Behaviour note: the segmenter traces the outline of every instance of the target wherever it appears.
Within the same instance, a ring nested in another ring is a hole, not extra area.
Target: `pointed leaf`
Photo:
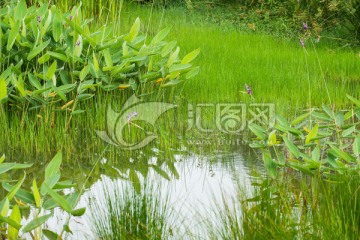
[[[32,186],[32,190],[35,202],[36,207],[39,208],[41,205],[41,199],[39,190],[37,186],[36,179],[34,179],[33,182]]]
[[[4,100],[7,96],[7,86],[6,81],[2,78],[0,76],[0,102],[3,98]]]
[[[188,54],[182,59],[181,64],[187,64],[194,60],[198,55],[200,53],[200,49],[197,49],[193,51]]]
[[[7,51],[10,51],[12,48],[19,33],[20,27],[21,24],[19,20],[17,21],[16,21],[14,25],[11,29],[9,35],[7,45]]]
[[[300,154],[300,152],[298,148],[285,136],[283,136],[283,139],[285,144],[292,154],[297,158],[299,158]]]
[[[60,150],[54,157],[48,165],[45,170],[45,181],[49,180],[51,176],[52,176],[59,172],[60,171],[60,167],[62,160],[62,153]]]
[[[49,187],[45,182],[44,187],[45,191],[49,193],[49,194],[56,203],[64,210],[69,213],[72,211],[72,208],[68,201],[56,192],[50,188]]]
[[[311,131],[310,131],[305,140],[305,144],[309,144],[312,140],[313,139],[317,136],[318,132],[318,128],[319,128],[318,124],[316,124]]]
[[[48,214],[34,219],[27,224],[27,225],[22,228],[22,232],[25,233],[29,232],[34,229],[40,226],[46,222],[52,215],[53,214]]]
[[[21,219],[21,214],[18,205],[15,205],[13,208],[10,216],[9,219],[12,220],[19,225],[20,225]],[[16,228],[10,225],[8,228],[8,236],[10,240],[17,240],[18,238],[19,229]]]
[[[129,33],[124,39],[129,42],[132,42],[137,36],[140,30],[140,19],[137,17]]]

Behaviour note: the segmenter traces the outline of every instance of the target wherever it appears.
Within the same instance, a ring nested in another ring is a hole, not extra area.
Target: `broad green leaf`
[[[193,51],[188,54],[182,59],[181,64],[187,64],[194,60],[198,55],[200,53],[200,49],[197,49]]]
[[[352,126],[346,129],[342,132],[342,137],[346,137],[352,134],[356,129],[356,127],[354,126]]]
[[[351,162],[355,162],[355,158],[353,157],[348,153],[341,150],[332,144],[329,144],[331,148],[331,150],[329,150],[329,153],[339,158],[344,160],[349,163]]]
[[[51,176],[52,176],[56,174],[60,171],[60,166],[62,162],[62,154],[61,149],[54,157],[48,165],[45,170],[45,181],[49,180]]]
[[[25,190],[20,188],[16,193],[15,196],[25,203],[30,204],[34,204],[35,202],[35,200],[32,194],[29,192]],[[14,186],[11,185],[7,183],[3,183],[2,185],[5,190],[7,191],[11,191],[11,190]]]
[[[26,177],[26,173],[24,172],[23,176],[21,177],[15,186],[11,189],[7,195],[7,197],[9,200],[10,202],[20,188],[24,181]]]
[[[283,139],[285,144],[291,153],[297,158],[299,158],[300,154],[300,152],[298,148],[297,148],[295,144],[294,144],[285,136],[283,136]]]
[[[77,40],[75,44],[74,51],[74,56],[78,57],[79,58],[81,56],[83,48],[83,42],[82,37],[83,36],[79,35]]]
[[[331,119],[327,114],[316,112],[312,112],[312,113],[311,115],[316,118],[322,120],[329,122]]]
[[[0,164],[0,174],[1,174],[8,171],[8,170],[15,169],[22,169],[31,167],[34,164],[25,164],[9,163],[4,163]]]
[[[185,77],[186,79],[190,79],[197,75],[199,73],[200,69],[200,67],[196,67],[192,69],[188,72],[187,73]]]
[[[22,228],[22,232],[25,233],[29,232],[34,229],[40,226],[46,222],[52,215],[53,214],[50,214],[46,215],[36,218],[31,221],[26,225]]]
[[[40,83],[37,77],[34,75],[30,73],[28,73],[28,78],[31,85],[37,89],[38,89],[38,90],[43,88],[43,87]]]
[[[275,178],[277,173],[276,165],[273,161],[269,152],[264,152],[263,155],[263,159],[265,167],[269,174],[272,178]]]
[[[39,190],[37,186],[36,179],[34,179],[33,182],[32,186],[32,190],[36,206],[38,209],[41,205],[41,199]]]
[[[80,77],[80,81],[83,81],[89,73],[90,69],[90,65],[86,65],[80,72],[79,79]]]
[[[59,11],[57,10],[56,10],[53,18],[52,27],[52,32],[54,40],[57,42],[60,40],[60,37],[62,33],[62,17]]]
[[[291,122],[291,126],[294,126],[301,122],[308,117],[311,113],[312,112],[308,112],[306,113],[301,115],[295,119]]]
[[[173,49],[176,45],[177,42],[176,41],[172,41],[168,43],[162,48],[161,52],[161,56],[164,57],[168,55]]]
[[[160,42],[169,34],[170,30],[170,28],[168,27],[162,30],[158,33],[157,34],[152,40],[150,44],[153,45],[155,45]]]
[[[94,69],[97,74],[99,71],[99,63],[94,52],[93,53],[93,59]]]
[[[0,102],[3,98],[4,100],[7,96],[7,86],[6,81],[2,78],[0,76]]]
[[[21,221],[21,214],[18,205],[15,205],[13,208],[10,216],[9,219],[12,220],[19,225],[20,225]],[[8,236],[10,240],[17,240],[18,238],[19,229],[16,228],[10,225],[8,228]]]
[[[317,136],[318,132],[318,128],[319,128],[318,124],[316,124],[311,131],[310,131],[305,140],[305,144],[309,144],[312,140],[313,139]]]
[[[353,102],[357,107],[360,107],[360,100],[357,99],[347,94],[346,93],[347,98]]]
[[[39,65],[40,64],[44,64],[44,63],[49,61],[50,59],[50,55],[46,53],[47,54],[42,55],[38,60]]]
[[[46,195],[47,194],[46,190],[44,186],[45,184],[49,187],[52,188],[57,184],[60,179],[61,175],[60,172],[58,172],[53,175],[48,179],[43,182],[40,189],[40,193],[43,195]]]
[[[19,33],[21,23],[18,19],[18,21],[16,21],[14,25],[11,29],[9,35],[7,45],[7,51],[10,51],[12,48]]]
[[[0,223],[2,222],[6,223],[11,226],[19,230],[21,227],[22,226],[13,220],[7,217],[5,217],[1,215],[0,216]]]
[[[42,232],[46,237],[47,238],[50,240],[57,240],[62,238],[56,233],[52,231],[46,229],[42,229]]]
[[[172,65],[169,70],[170,74],[172,72],[178,71],[181,71],[189,68],[193,65],[190,64],[175,64],[177,65]]]
[[[340,112],[338,112],[337,114],[336,112],[335,122],[338,126],[342,126],[344,123],[344,114]]]
[[[18,77],[18,80],[17,81],[14,79],[15,80],[15,84],[17,89],[22,97],[25,97],[26,95],[26,93],[24,87],[24,81],[22,77],[22,75],[21,73]],[[13,79],[14,77],[15,79],[15,75],[13,75]]]
[[[113,63],[112,58],[110,53],[109,48],[106,49],[105,50],[104,48],[103,53],[107,67],[113,67]]]
[[[94,95],[95,94],[80,94],[78,97],[78,101],[82,101],[92,98]]]
[[[47,191],[54,201],[64,210],[69,213],[71,213],[72,209],[71,205],[67,202],[68,201],[56,192],[50,188],[49,187],[47,184],[44,184],[45,191]]]
[[[52,78],[54,75],[56,71],[57,65],[57,61],[55,60],[48,69],[47,74],[46,72],[46,77],[48,80],[52,79]]]
[[[66,102],[67,100],[65,93],[59,89],[59,88],[54,85],[52,85],[52,88],[57,95],[64,101]]]
[[[267,131],[265,129],[258,125],[253,123],[252,123],[248,125],[250,126],[249,127],[252,132],[259,138],[262,140],[265,140],[265,134],[263,134]]]
[[[276,135],[276,130],[274,130],[269,134],[268,139],[267,143],[268,145],[269,146],[273,146],[275,145],[277,140]]]
[[[52,39],[50,39],[45,42],[44,42],[38,46],[32,49],[28,55],[27,58],[28,62],[29,61],[35,57],[47,47],[51,40]]]
[[[312,159],[318,161],[320,160],[320,150],[319,146],[316,146],[312,152]]]
[[[177,60],[180,49],[178,46],[175,51],[171,54],[167,62],[166,66],[169,68],[172,66],[170,65],[174,65],[172,64]]]
[[[1,202],[0,207],[0,216],[6,217],[8,214],[8,212],[10,208],[10,204],[9,199],[5,197]]]
[[[75,115],[80,114],[86,112],[86,110],[76,110],[72,112],[71,115]]]
[[[41,28],[40,30],[40,34],[41,38],[44,36],[47,31],[47,30],[51,23],[52,19],[52,13],[50,9],[49,8],[47,18],[44,24]]]
[[[71,211],[71,215],[74,216],[82,216],[85,212],[86,211],[86,207],[82,207],[84,208],[81,208]]]
[[[140,19],[137,17],[134,23],[131,28],[130,32],[129,33],[124,39],[129,42],[131,42],[137,37],[140,30]]]
[[[64,62],[69,62],[69,60],[67,56],[61,53],[48,51],[47,54],[55,58]]]
[[[25,17],[27,12],[27,8],[25,0],[20,0],[18,4],[15,9],[14,16],[15,20],[23,20]]]

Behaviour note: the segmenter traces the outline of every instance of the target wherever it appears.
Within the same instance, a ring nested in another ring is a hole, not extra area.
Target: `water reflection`
[[[225,153],[221,152],[210,155],[199,155],[195,153],[180,154],[179,152],[173,154],[170,160],[174,168],[173,170],[169,170],[168,166],[161,153],[148,159],[148,166],[159,165],[164,173],[167,173],[171,177],[170,181],[156,170],[152,169],[146,169],[147,174],[140,173],[136,170],[141,183],[153,184],[159,188],[153,193],[168,199],[168,204],[176,217],[171,220],[171,227],[175,239],[179,239],[187,233],[190,225],[193,234],[201,234],[201,230],[196,230],[196,226],[200,226],[202,219],[198,216],[209,216],[209,211],[215,207],[217,203],[221,203],[224,197],[229,200],[236,195],[237,183],[240,183],[242,188],[246,190],[246,195],[252,197],[251,176],[251,172],[254,167],[261,171],[261,166],[257,165],[253,165],[249,155],[245,155],[240,151],[229,153]],[[119,164],[112,167],[114,171],[119,173],[121,177],[115,177],[104,174],[89,187],[88,191],[84,193],[79,203],[80,206],[88,206],[95,201],[100,206],[106,209],[106,204],[105,193],[124,188],[130,183],[126,179],[131,170],[131,167],[126,171],[120,169],[123,164]],[[89,208],[87,212],[81,219],[71,221],[71,227],[74,234],[71,238],[82,239],[95,239],[95,237],[91,232],[91,223],[92,215]],[[109,163],[109,159],[102,159],[102,168]],[[177,174],[173,174],[175,168]],[[100,219],[105,216],[99,216]],[[104,210],[103,213],[108,212]]]

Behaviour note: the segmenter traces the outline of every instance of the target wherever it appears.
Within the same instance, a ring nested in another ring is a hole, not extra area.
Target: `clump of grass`
[[[161,195],[161,187],[152,184],[144,186],[140,194],[136,190],[129,185],[123,184],[118,181],[105,181],[103,178],[101,193],[104,198],[91,202],[90,211],[92,216],[91,223],[94,235],[101,239],[117,240],[118,239],[167,239],[173,234],[169,223],[171,214],[167,199],[164,200]],[[100,197],[100,194],[95,197]]]
[[[360,179],[352,177],[338,182],[327,182],[320,178],[304,178],[300,175],[295,176],[284,173],[283,178],[278,180],[260,179],[252,184],[255,186],[254,196],[250,198],[245,197],[240,188],[239,188],[237,197],[232,198],[230,202],[224,200],[222,204],[218,204],[214,210],[214,214],[218,217],[217,221],[207,222],[206,228],[210,229],[208,238],[211,239],[356,239],[360,232],[360,200],[358,196]]]

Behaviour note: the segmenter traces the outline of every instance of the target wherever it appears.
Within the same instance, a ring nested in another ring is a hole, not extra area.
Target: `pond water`
[[[179,239],[178,237],[186,233],[187,227],[191,226],[192,234],[201,234],[202,228],[200,226],[204,220],[209,220],[214,219],[212,211],[223,204],[224,199],[228,204],[232,204],[231,199],[236,196],[239,182],[247,197],[252,197],[252,190],[251,181],[253,177],[252,172],[265,173],[262,164],[257,158],[254,153],[244,146],[239,146],[236,148],[227,152],[219,150],[211,154],[202,154],[187,152],[186,154],[176,151],[173,155],[172,161],[178,174],[175,178],[174,174],[169,181],[153,170],[149,172],[146,178],[139,176],[141,182],[155,186],[150,193],[167,199],[172,213],[171,221],[169,224],[172,228],[177,229],[174,239]],[[92,182],[87,188],[86,192],[82,195],[78,206],[89,206],[95,202],[97,206],[102,206],[106,210],[106,201],[105,196],[107,192],[118,191],[122,188],[129,186],[129,181],[105,173],[100,174],[98,179]],[[93,216],[89,207],[83,217],[74,217],[70,222],[70,227],[74,235],[69,235],[67,239],[96,239],[92,231]],[[56,211],[54,216],[48,223],[48,228],[55,230],[62,225],[66,217],[61,211]],[[156,164],[158,159],[155,155],[149,158],[149,164]],[[100,162],[100,166],[106,165],[110,159],[102,158]],[[106,218],[106,216],[98,216],[100,220]],[[118,170],[116,164],[111,167]],[[106,211],[99,211],[106,215]]]

